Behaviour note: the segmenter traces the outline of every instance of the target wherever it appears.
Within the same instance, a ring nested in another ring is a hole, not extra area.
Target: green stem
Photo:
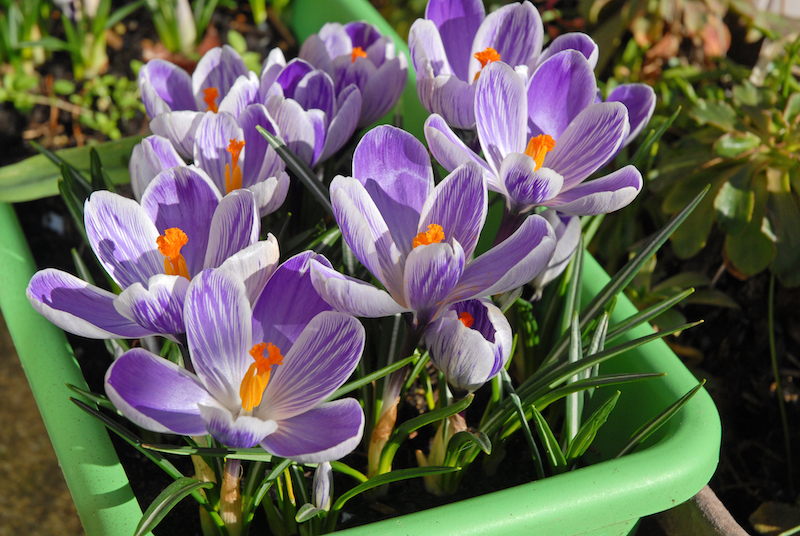
[[[787,459],[789,484],[790,492],[794,494],[792,454],[789,429],[779,372],[777,362],[775,338],[774,309],[775,277],[774,273],[771,273],[768,300],[768,315],[770,355],[776,388],[776,392],[784,435],[784,440]]]

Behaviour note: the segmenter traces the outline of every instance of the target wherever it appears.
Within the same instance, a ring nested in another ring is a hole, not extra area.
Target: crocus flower
[[[504,314],[488,299],[474,299],[452,304],[443,315],[426,328],[425,337],[431,361],[444,375],[450,385],[460,391],[474,391],[495,376],[506,363],[510,357],[512,345],[512,334],[510,325]]]
[[[578,51],[568,50],[553,55],[538,68],[528,83],[527,92],[523,79],[507,65],[497,62],[487,65],[478,81],[475,105],[478,137],[486,159],[479,157],[460,140],[440,116],[433,115],[426,121],[425,132],[431,152],[445,169],[451,170],[465,162],[477,162],[482,166],[490,189],[505,196],[507,213],[516,221],[537,206],[551,207],[566,215],[590,215],[612,212],[629,204],[641,190],[642,180],[639,170],[629,165],[596,180],[584,182],[588,177],[607,163],[618,151],[629,135],[629,121],[626,107],[620,102],[595,103],[596,83],[589,62]]]
[[[250,190],[255,196],[260,215],[264,216],[278,209],[285,199],[289,185],[289,177],[285,170],[285,165],[261,134],[256,130],[256,126],[269,127],[270,121],[264,105],[252,104],[244,110],[237,121],[233,116],[225,112],[204,115],[196,132],[193,151],[195,165],[209,175],[219,191],[227,193],[242,188]],[[134,194],[138,200],[148,183],[160,172],[171,167],[187,165],[166,138],[154,135],[146,138],[134,148],[129,166]]]
[[[209,434],[221,443],[234,448],[249,448],[259,444],[270,453],[300,462],[323,462],[337,459],[352,451],[359,442],[363,433],[364,415],[358,401],[352,398],[324,402],[350,375],[356,367],[364,346],[364,329],[354,317],[328,310],[308,282],[307,264],[312,252],[291,259],[278,268],[251,311],[246,290],[240,279],[224,269],[206,270],[193,279],[187,292],[185,310],[188,346],[194,373],[139,348],[128,351],[112,364],[106,374],[106,393],[115,405],[129,419],[147,430],[193,436]]]
[[[656,97],[653,88],[646,84],[635,83],[631,84],[621,84],[612,90],[605,102],[620,102],[625,105],[628,111],[630,133],[627,138],[623,143],[623,147],[627,145],[640,134],[649,122],[653,114],[656,103]],[[603,102],[598,91],[597,102]]]
[[[555,247],[553,231],[543,218],[532,215],[507,241],[476,258],[471,259],[487,214],[487,190],[481,167],[472,163],[459,167],[434,188],[432,167],[425,147],[410,134],[391,126],[379,126],[366,134],[355,150],[353,161],[353,177],[336,176],[331,185],[331,199],[335,217],[345,241],[356,257],[380,282],[386,290],[344,276],[317,263],[312,263],[314,287],[338,310],[366,317],[379,317],[402,312],[414,312],[415,328],[421,330],[451,304],[516,288],[533,279],[547,264]]]
[[[344,145],[352,135],[359,121],[362,103],[361,93],[355,84],[349,84],[337,93],[332,77],[324,71],[313,67],[310,63],[298,58],[287,63],[281,50],[277,48],[271,51],[262,69],[259,101],[265,105],[274,125],[266,129],[283,139],[291,150],[302,160],[310,165],[324,161]]]
[[[429,112],[441,115],[448,124],[456,128],[474,129],[476,119],[474,111],[475,82],[482,74],[482,69],[490,62],[501,61],[517,69],[526,77],[551,55],[566,49],[579,50],[591,63],[596,63],[598,55],[597,46],[589,36],[581,33],[560,35],[542,54],[543,27],[540,15],[533,4],[525,2],[506,5],[485,17],[483,0],[430,0],[426,9],[425,19],[419,19],[412,25],[408,40],[411,59],[417,78],[417,90],[421,102]]]
[[[547,268],[531,281],[531,285],[534,289],[533,301],[540,299],[544,287],[564,272],[569,263],[577,251],[581,236],[581,227],[580,218],[576,216],[568,216],[560,214],[555,209],[548,209],[539,214],[549,222],[554,231],[556,239],[556,248],[553,256],[548,264]]]
[[[277,242],[273,237],[259,243],[260,221],[253,194],[246,190],[237,190],[223,198],[203,171],[186,167],[176,167],[161,173],[152,182],[142,196],[141,205],[135,201],[107,191],[95,191],[84,205],[85,225],[90,246],[104,268],[122,291],[119,295],[101,289],[65,272],[53,269],[42,270],[33,276],[27,289],[27,295],[34,309],[67,332],[90,338],[136,338],[157,334],[175,336],[184,332],[183,305],[190,279],[205,268],[223,266],[238,274],[245,284],[253,301],[278,263],[279,254]]]
[[[361,93],[362,105],[358,127],[364,127],[376,121],[387,113],[396,103],[404,89],[407,78],[407,60],[404,54],[397,54],[394,43],[390,37],[381,35],[375,26],[365,22],[358,21],[343,25],[339,23],[326,23],[318,33],[306,38],[298,56],[315,67],[324,71],[332,77],[337,95],[344,89],[352,84],[356,85]]]
[[[146,111],[151,119],[150,128],[154,133],[169,139],[183,157],[192,158],[195,131],[206,112],[226,111],[236,118],[248,105],[256,101],[259,89],[259,80],[256,74],[249,71],[241,57],[232,47],[226,45],[208,51],[200,60],[191,77],[184,69],[164,60],[156,59],[149,62],[140,69],[138,81]]]

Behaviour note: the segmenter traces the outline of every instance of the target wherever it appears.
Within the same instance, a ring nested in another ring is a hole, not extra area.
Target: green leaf
[[[456,472],[462,468],[459,467],[429,466],[422,468],[414,468],[394,470],[388,473],[378,475],[361,484],[349,490],[339,497],[332,507],[332,511],[337,511],[341,509],[348,500],[359,494],[374,488],[387,484],[403,480],[414,478]]]
[[[570,383],[556,389],[554,389],[533,400],[531,404],[543,410],[551,404],[569,394],[594,389],[605,386],[618,385],[653,379],[665,376],[665,373],[626,373],[622,374],[613,374],[593,376],[585,379]]]
[[[673,114],[656,130],[654,129],[650,131],[644,141],[640,146],[630,162],[630,164],[638,167],[646,156],[648,155],[652,147],[655,143],[659,142],[665,131],[672,125],[679,115],[681,111],[680,105]]]
[[[298,510],[295,516],[295,521],[298,523],[302,523],[327,512],[324,510],[315,507],[309,503],[304,503]]]
[[[534,426],[538,436],[544,447],[551,470],[557,474],[563,473],[566,469],[566,460],[562,451],[548,423],[535,406],[532,407]]]
[[[185,456],[190,455],[197,455],[214,458],[227,458],[254,461],[259,461],[268,462],[273,460],[274,456],[268,453],[262,448],[258,447],[237,449],[222,447],[218,448],[183,446],[181,447],[169,445],[141,444],[143,448],[153,451]]]
[[[207,482],[200,481],[187,477],[182,477],[175,481],[162,491],[150,505],[145,512],[136,529],[135,536],[141,536],[153,530],[177,503],[187,496],[200,489],[208,489],[214,486],[213,482]]]
[[[91,392],[67,383],[66,385],[69,389],[100,407],[104,407],[112,411],[116,411],[116,409],[108,398],[104,395]]]
[[[414,355],[392,363],[392,364],[362,378],[346,384],[333,393],[328,399],[328,401],[337,399],[346,394],[383,377],[391,373],[404,367],[420,358],[419,354]]]
[[[53,84],[53,90],[56,94],[63,95],[70,95],[76,92],[76,87],[74,83],[68,80],[64,79],[57,79]]]
[[[721,101],[698,99],[697,105],[690,109],[689,115],[701,125],[710,124],[724,131],[729,132],[735,130],[738,123],[736,111],[726,101]]]
[[[37,155],[15,164],[0,168],[0,202],[14,203],[58,195],[58,180],[61,175],[60,169],[45,155]],[[134,145],[143,139],[137,136],[99,144],[94,146],[103,159],[105,169],[114,184],[121,184],[129,182],[128,162]],[[90,153],[91,147],[80,147],[60,150],[52,153],[53,157],[63,161],[73,168],[88,175],[91,167]]]
[[[616,393],[604,402],[581,427],[574,440],[570,444],[566,456],[567,461],[570,463],[583,455],[590,446],[600,428],[607,420],[610,413],[616,405],[621,393],[620,391],[616,391]]]
[[[240,55],[245,53],[247,50],[247,44],[245,39],[242,34],[235,30],[230,29],[227,34],[228,44],[236,50]]]
[[[614,458],[618,458],[634,449],[636,446],[644,441],[653,433],[666,423],[674,415],[688,403],[691,399],[704,385],[706,381],[705,379],[686,394],[659,414],[639,428],[632,436],[630,440]]]
[[[739,132],[727,133],[721,136],[714,145],[714,153],[723,158],[729,158],[733,159],[738,158],[748,151],[752,151],[758,148],[761,144],[761,139],[754,133],[748,131],[743,133]]]
[[[765,207],[767,199],[766,185],[764,180],[755,180],[753,184],[753,191],[755,195],[753,216],[743,231],[735,235],[728,234],[725,241],[725,253],[730,267],[742,277],[749,277],[762,271],[768,267],[776,255],[776,245],[770,236],[771,232],[768,220],[765,216]]]
[[[487,455],[491,454],[492,450],[492,446],[491,441],[487,435],[479,431],[474,432],[466,431],[460,431],[453,435],[447,445],[447,459],[457,453],[468,444],[474,444]]]
[[[700,289],[692,296],[687,299],[687,303],[707,305],[718,307],[724,307],[737,310],[740,309],[739,304],[724,292],[718,290],[708,289]]]
[[[90,169],[92,189],[95,191],[100,190],[106,190],[117,193],[117,189],[111,180],[102,164],[99,154],[93,146],[90,151]]]
[[[800,114],[800,92],[796,92],[791,94],[787,100],[783,114],[784,118],[789,125],[796,123]]]
[[[767,204],[773,228],[777,237],[776,254],[771,268],[784,286],[793,287],[800,285],[800,213],[790,190],[788,182],[788,177],[784,177],[779,191],[770,191]]]
[[[257,126],[257,130],[265,137],[281,158],[289,169],[296,175],[317,201],[326,211],[331,216],[333,216],[333,211],[330,203],[328,191],[313,171],[288,148],[283,140],[267,131],[262,126]]]
[[[723,183],[714,199],[714,207],[717,221],[723,231],[729,234],[737,234],[743,230],[752,219],[755,200],[755,195],[751,188],[753,174],[755,170],[753,165],[745,165],[740,168],[731,176],[729,180]]]

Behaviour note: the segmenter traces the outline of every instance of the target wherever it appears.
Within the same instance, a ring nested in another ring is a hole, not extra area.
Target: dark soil
[[[706,387],[717,404],[723,423],[723,442],[719,468],[710,485],[741,525],[752,532],[747,518],[765,501],[795,502],[800,481],[800,460],[796,459],[792,472],[788,463],[769,354],[767,301],[770,275],[765,273],[743,282],[724,272],[715,285],[739,303],[739,310],[691,306],[684,311],[690,320],[704,318],[705,325],[683,333],[675,342],[677,352],[697,376],[708,380]],[[57,267],[74,273],[70,250],[75,247],[91,267],[91,253],[81,242],[68,213],[59,197],[17,204],[17,212],[39,267]],[[797,400],[800,374],[800,289],[785,289],[776,283],[775,304],[775,333],[778,362],[793,446],[800,444],[800,405]],[[426,494],[420,481],[410,481],[401,494],[393,493],[391,506],[357,497],[344,509],[343,526],[349,526],[438,505],[444,501]],[[0,165],[6,165],[36,153],[22,138],[22,132],[50,122],[50,109],[39,106],[27,117],[6,104],[0,106]],[[127,444],[113,436],[114,443],[143,508],[172,480]],[[129,22],[120,51],[109,50],[109,73],[131,76],[130,60],[142,58],[142,38],[156,35],[147,14],[142,10]],[[110,362],[104,343],[69,337],[92,390],[101,392],[104,372]],[[714,276],[720,264],[721,237],[713,234],[709,246],[693,260],[677,261],[665,246],[658,264],[668,275],[691,269]],[[239,24],[251,48],[266,53],[275,43],[280,31],[272,28],[266,36],[255,31],[245,10],[240,13],[223,13],[213,22],[223,39],[228,25]],[[175,535],[200,533],[196,504],[187,499],[167,516],[156,533]],[[504,473],[514,475],[515,481],[493,481],[478,477],[479,470],[466,474],[463,496],[471,496],[531,480],[529,475],[513,470]],[[413,448],[424,448],[428,437],[420,436],[398,455],[398,464],[414,465]],[[65,58],[57,55],[43,69],[42,73],[68,77]],[[74,132],[71,115],[62,111],[57,118],[62,131],[68,135]],[[142,133],[146,127],[144,116],[125,126],[123,134]],[[193,472],[188,458],[171,459],[185,475]],[[102,141],[104,137],[84,129],[82,135]],[[356,467],[365,465],[356,453],[350,461]],[[344,479],[337,487],[345,490],[353,483]],[[411,404],[402,408],[406,413],[416,411]],[[78,141],[73,135],[68,143],[74,144]],[[509,448],[509,452],[526,450]]]

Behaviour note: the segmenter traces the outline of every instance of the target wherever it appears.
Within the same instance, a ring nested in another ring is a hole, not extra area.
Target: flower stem
[[[503,214],[495,240],[493,245],[496,246],[503,242],[515,232],[522,224],[527,214],[523,214],[515,210],[513,211],[506,205],[504,208]]]
[[[220,515],[228,530],[229,536],[240,536],[242,527],[242,520],[241,511],[242,507],[241,496],[239,486],[241,471],[241,460],[227,458],[225,462],[225,467],[220,498]]]
[[[790,435],[779,371],[777,361],[775,337],[774,310],[775,278],[774,271],[770,276],[770,281],[768,301],[769,344],[771,361],[776,388],[776,392],[784,436],[784,440],[787,459],[789,486],[791,493],[794,493],[792,454],[790,439]]]

